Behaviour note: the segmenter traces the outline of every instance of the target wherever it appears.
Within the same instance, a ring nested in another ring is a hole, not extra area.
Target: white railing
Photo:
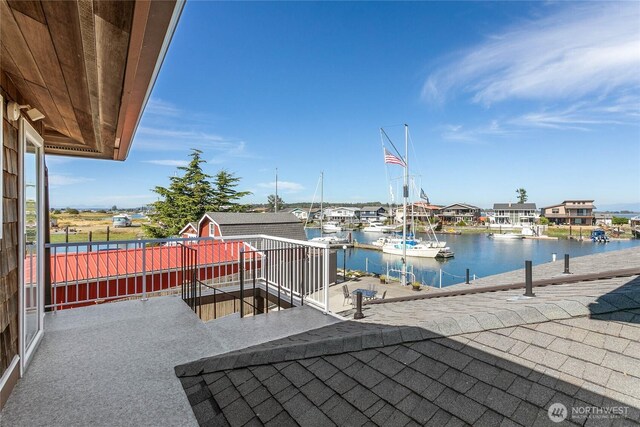
[[[50,274],[51,292],[46,308],[56,310],[133,297],[146,298],[151,295],[178,291],[194,270],[198,280],[215,287],[240,285],[240,274],[270,291],[280,290],[281,297],[294,299],[298,303],[308,303],[324,311],[328,311],[328,290],[330,283],[329,250],[327,244],[279,238],[265,235],[253,235],[228,238],[189,238],[47,244],[51,262]]]

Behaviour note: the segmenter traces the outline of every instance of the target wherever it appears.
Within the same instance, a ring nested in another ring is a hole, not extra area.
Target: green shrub
[[[539,220],[539,224],[542,225],[549,225],[550,221],[548,218],[544,217],[540,217]]]
[[[612,219],[612,224],[615,225],[624,225],[629,223],[629,219],[628,218],[620,217],[615,217],[615,215]]]
[[[78,209],[72,208],[67,208],[66,211],[66,213],[73,215],[78,215],[79,213]]]

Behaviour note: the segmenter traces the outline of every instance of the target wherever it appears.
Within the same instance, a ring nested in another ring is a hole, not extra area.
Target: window
[[[554,214],[559,214],[559,208],[553,208],[551,213]]]

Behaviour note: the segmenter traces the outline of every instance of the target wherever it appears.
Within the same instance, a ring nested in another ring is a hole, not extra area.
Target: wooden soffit
[[[37,108],[45,115],[43,124],[46,153],[106,159],[123,160],[127,157],[134,134],[183,7],[184,0],[143,1],[139,0],[102,1],[98,0],[52,1],[0,0],[0,69],[16,88],[19,95],[18,102]]]

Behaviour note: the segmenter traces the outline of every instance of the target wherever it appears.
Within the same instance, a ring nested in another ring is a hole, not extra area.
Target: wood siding
[[[3,143],[3,162],[2,166],[3,180],[2,198],[3,208],[3,216],[2,221],[3,233],[0,242],[0,377],[2,376],[13,359],[18,353],[19,328],[18,261],[19,244],[18,237],[19,224],[18,220],[20,212],[18,198],[19,183],[18,140],[18,122],[10,123],[6,118],[2,121]],[[0,90],[4,98],[3,110],[5,110],[8,101],[19,99],[17,91],[7,80],[4,74],[0,72]]]
[[[125,159],[158,65],[164,54],[163,46],[172,33],[183,3],[178,4],[175,0],[157,1],[38,1],[0,0],[0,69],[24,97],[22,104],[28,104],[44,114],[42,133],[45,140],[45,152],[73,156],[121,160]]]

